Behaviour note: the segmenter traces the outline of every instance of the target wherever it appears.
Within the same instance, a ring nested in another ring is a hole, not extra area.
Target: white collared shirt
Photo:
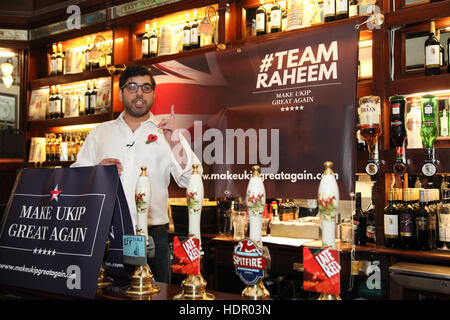
[[[136,222],[135,187],[143,165],[147,166],[147,173],[149,177],[151,189],[151,200],[148,221],[148,225],[159,225],[169,223],[168,210],[168,189],[171,173],[179,187],[187,188],[193,163],[200,163],[184,137],[180,133],[180,140],[187,158],[187,163],[185,169],[181,168],[174,155],[166,139],[157,127],[158,121],[151,112],[149,119],[141,123],[140,127],[133,132],[123,118],[124,112],[115,120],[107,121],[97,126],[90,132],[77,155],[77,161],[70,167],[89,166],[97,165],[104,158],[115,158],[120,160],[123,170],[120,177],[124,189],[134,226]],[[150,134],[157,135],[157,141],[146,143]]]

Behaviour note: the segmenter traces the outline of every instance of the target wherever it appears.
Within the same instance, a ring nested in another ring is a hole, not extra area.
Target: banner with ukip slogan
[[[268,197],[316,199],[324,161],[332,161],[342,199],[349,200],[354,187],[355,159],[355,142],[357,91],[357,75],[359,31],[355,26],[358,21],[350,20],[326,28],[321,26],[288,32],[276,38],[245,42],[227,50],[206,53],[154,64],[150,69],[156,80],[155,101],[152,111],[156,116],[167,117],[173,106],[177,123],[185,130],[184,134],[191,142],[195,153],[202,163],[204,172],[205,195],[223,197],[225,192],[232,196],[243,196],[251,175],[251,167],[255,164],[260,165]]]
[[[96,166],[91,167],[48,169],[24,169],[18,176],[0,227],[0,283],[20,287],[86,298],[94,298],[100,267],[105,254],[105,246],[108,236],[111,242],[110,259],[115,266],[120,265],[121,259],[121,233],[133,233],[132,223],[118,174],[115,166]]]

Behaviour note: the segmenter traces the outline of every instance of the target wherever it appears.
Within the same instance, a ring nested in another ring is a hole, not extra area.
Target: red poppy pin
[[[153,142],[156,142],[158,137],[156,136],[158,135],[151,134],[149,135],[148,135],[147,139],[146,144],[149,144]]]

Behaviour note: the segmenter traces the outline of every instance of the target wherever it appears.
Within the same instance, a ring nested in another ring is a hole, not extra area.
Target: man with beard
[[[200,163],[186,140],[180,133],[172,113],[171,118],[158,121],[150,111],[154,101],[156,84],[151,74],[144,66],[128,66],[125,71],[121,74],[119,82],[119,99],[123,104],[124,110],[117,119],[103,123],[94,128],[87,137],[77,156],[77,160],[71,167],[99,165],[116,165],[121,179],[133,221],[136,225],[135,187],[143,164],[147,167],[151,190],[151,199],[148,217],[149,235],[153,237],[155,245],[155,258],[150,258],[148,262],[157,282],[169,282],[168,213],[168,187],[171,175],[180,187],[186,188],[190,177],[193,163]]]

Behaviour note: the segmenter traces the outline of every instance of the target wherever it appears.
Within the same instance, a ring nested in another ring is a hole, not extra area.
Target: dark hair
[[[150,77],[150,81],[153,89],[154,90],[156,85],[155,81],[149,70],[145,67],[138,65],[134,65],[130,66],[127,66],[125,70],[122,73],[119,80],[119,86],[121,89],[125,85],[129,78],[137,76],[148,76]]]

